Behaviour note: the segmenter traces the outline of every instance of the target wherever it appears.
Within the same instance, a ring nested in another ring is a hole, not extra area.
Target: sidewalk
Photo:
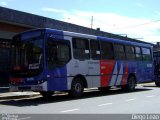
[[[16,99],[26,98],[39,96],[40,94],[37,92],[9,92],[9,89],[5,88],[0,88],[0,100]]]
[[[149,82],[151,83],[139,83],[136,85],[143,86],[155,86],[155,83],[153,82]]]
[[[0,87],[0,100],[16,99],[18,99],[27,98],[39,96],[41,95],[37,92],[31,92],[33,91],[25,92],[9,92],[9,88],[7,87]],[[141,87],[146,86],[155,86],[155,83],[141,83],[143,84],[138,84],[138,86],[143,86]]]

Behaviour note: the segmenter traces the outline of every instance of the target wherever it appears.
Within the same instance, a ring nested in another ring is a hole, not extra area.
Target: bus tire
[[[158,87],[160,87],[160,82],[155,82],[155,85]]]
[[[71,90],[69,92],[70,95],[76,98],[79,98],[83,96],[84,86],[83,80],[81,78],[77,77],[72,81],[71,88]]]
[[[121,89],[129,92],[132,91],[136,90],[135,89],[136,84],[136,80],[134,76],[129,76],[128,80],[127,81],[127,85],[125,85],[121,86]]]
[[[52,96],[54,93],[54,91],[41,91],[40,93],[44,98],[48,98],[52,97]]]

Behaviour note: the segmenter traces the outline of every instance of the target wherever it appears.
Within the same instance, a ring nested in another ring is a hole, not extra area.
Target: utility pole
[[[91,18],[91,30],[93,27],[93,15]]]

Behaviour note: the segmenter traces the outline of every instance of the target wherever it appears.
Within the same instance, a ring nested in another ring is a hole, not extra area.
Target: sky
[[[160,0],[0,0],[0,6],[17,10],[46,17],[47,17],[58,20],[75,24],[86,27],[91,28],[91,24],[92,18],[93,16],[92,28],[95,29],[100,28],[101,31],[103,31],[111,33],[129,37],[152,43],[160,42],[160,9],[159,4],[160,6]]]

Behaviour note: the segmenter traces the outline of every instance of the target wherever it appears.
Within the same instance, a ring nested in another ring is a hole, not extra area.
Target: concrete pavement
[[[52,97],[49,99],[44,99],[41,97],[34,97],[30,99],[6,100],[2,100],[0,103],[0,109],[1,107],[0,113],[5,113],[20,114],[142,114],[146,113],[154,114],[158,114],[160,110],[160,103],[159,105],[160,97],[160,88],[156,87],[152,85],[146,85],[145,87],[141,86],[137,86],[135,91],[130,93],[121,91],[122,90],[114,89],[114,88],[109,91],[106,92],[106,94],[101,94],[98,90],[96,91],[85,92],[84,97],[80,99],[75,99],[66,95],[56,95]]]
[[[30,92],[32,91],[24,92],[9,92],[9,88],[7,87],[0,87],[0,100],[16,99],[27,98],[39,96],[41,95],[37,92]],[[138,86],[143,86],[141,87],[146,86],[155,86],[155,84],[153,83],[144,83],[142,84],[138,84]]]
[[[15,99],[27,98],[32,97],[38,96],[41,95],[37,92],[9,92],[9,88],[8,87],[4,87],[2,88],[1,86],[0,91],[0,100]]]

